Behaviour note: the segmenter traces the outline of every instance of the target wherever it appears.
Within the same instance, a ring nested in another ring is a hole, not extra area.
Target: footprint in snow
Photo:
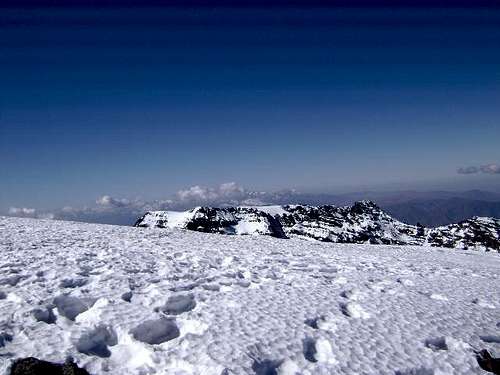
[[[341,303],[340,305],[340,309],[343,314],[349,317],[353,318],[366,319],[370,318],[371,315],[362,308],[362,306],[357,303],[353,302],[350,302],[346,303]]]
[[[13,336],[11,334],[4,332],[0,332],[0,348],[4,347],[5,346],[7,342],[11,342],[13,340]]]
[[[89,331],[82,335],[76,344],[76,349],[81,353],[89,355],[93,355],[104,358],[110,357],[111,353],[108,346],[115,346],[118,342],[117,336],[113,329],[104,325],[100,325],[95,328]]]
[[[245,280],[241,280],[237,282],[237,286],[238,285],[244,288],[248,288],[251,284],[251,282]]]
[[[473,303],[481,307],[486,308],[492,309],[496,308],[496,306],[490,302],[482,299],[476,298],[472,300],[472,304]],[[497,325],[500,326],[500,323]]]
[[[316,355],[316,345],[315,340],[309,337],[307,337],[302,341],[303,347],[303,354],[305,359],[310,362],[317,362]]]
[[[252,365],[252,369],[256,375],[278,375],[278,370],[283,361],[279,360],[261,359],[255,359]]]
[[[346,290],[340,293],[341,297],[351,300],[356,301],[360,299],[360,292],[357,288],[353,288],[353,289]]]
[[[127,291],[129,292],[126,292],[121,295],[121,299],[126,302],[131,302],[131,300],[133,296],[133,295],[132,291]]]
[[[323,338],[314,339],[310,338],[303,339],[303,351],[304,357],[307,361],[315,363],[317,362],[322,363],[326,363],[332,365],[338,363],[334,355],[331,345],[329,341]]]
[[[87,284],[88,280],[89,279],[83,278],[70,278],[68,279],[63,279],[60,283],[60,287],[65,288],[75,288],[83,286]]]
[[[170,288],[169,290],[175,292],[189,291],[192,290],[198,286],[199,286],[199,283],[195,283],[197,282],[189,284],[176,286]]]
[[[335,279],[337,276],[337,272],[338,272],[337,268],[331,267],[325,267],[323,268],[319,268],[319,272],[322,276],[323,278],[328,279]]]
[[[432,338],[425,340],[425,346],[433,351],[448,350],[448,346],[446,342],[446,338],[444,337],[439,337],[435,338]]]
[[[53,324],[55,323],[57,319],[54,313],[53,312],[52,307],[46,306],[48,307],[46,307],[42,309],[39,308],[32,311],[33,316],[36,320],[40,322],[44,322],[48,324]]]
[[[338,269],[335,267],[323,267],[318,269],[319,272],[327,274],[334,274],[338,272]]]
[[[446,296],[439,294],[432,293],[429,297],[432,299],[440,301],[448,301],[448,298]]]
[[[160,310],[165,313],[169,315],[178,315],[192,310],[196,307],[196,303],[194,295],[190,294],[185,295],[176,295],[169,297],[165,304]]]
[[[479,336],[482,341],[488,343],[495,343],[500,344],[500,336],[494,335],[481,335],[483,336]]]
[[[59,314],[73,321],[80,314],[88,310],[93,305],[95,301],[88,299],[81,299],[76,297],[65,295],[60,295],[53,300],[54,304],[57,308]]]
[[[263,353],[262,349],[260,344],[248,346],[248,351],[247,355],[252,361],[252,369],[255,375],[277,375],[281,373],[281,371],[279,371],[280,367],[284,361],[281,359],[272,359]]]
[[[17,285],[22,279],[22,276],[18,275],[14,275],[16,276],[5,277],[7,278],[0,279],[0,285],[8,285],[13,287]]]
[[[163,318],[155,320],[149,320],[142,323],[137,326],[130,331],[131,335],[137,340],[152,345],[157,345],[176,338],[180,336],[180,332],[174,320]]]
[[[306,319],[304,322],[306,325],[314,329],[319,329],[318,323],[320,320],[324,320],[324,317],[322,316],[318,316],[320,317],[310,318]]]
[[[220,285],[216,284],[201,284],[202,288],[209,291],[220,291]]]
[[[397,281],[399,283],[404,286],[409,287],[413,286],[415,285],[413,281],[409,279],[402,278],[398,278]]]
[[[417,368],[407,369],[403,370],[399,370],[395,372],[395,375],[435,375],[434,370],[432,369],[427,368],[423,367],[419,367]]]

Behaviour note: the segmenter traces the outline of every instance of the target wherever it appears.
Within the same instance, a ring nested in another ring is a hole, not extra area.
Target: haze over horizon
[[[0,161],[1,178],[0,213],[6,213],[12,207],[47,210],[68,206],[82,207],[104,196],[125,199],[161,200],[194,186],[213,188],[232,180],[247,190],[272,191],[294,187],[307,192],[353,192],[372,189],[387,190],[500,190],[499,144],[500,136],[500,8],[478,1],[476,6],[457,1],[457,7],[432,6],[428,3],[402,2],[395,8],[359,2],[357,7],[346,7],[344,2],[314,2],[309,9],[284,0],[266,8],[262,2],[247,2],[241,7],[222,1],[211,7],[204,2],[168,2],[168,7],[154,1],[136,8],[129,2],[82,7],[83,1],[55,7],[52,1],[4,3],[0,15]]]

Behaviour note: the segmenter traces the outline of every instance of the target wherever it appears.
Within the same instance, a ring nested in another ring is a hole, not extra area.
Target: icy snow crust
[[[0,217],[0,373],[6,373],[13,359],[30,356],[61,363],[69,356],[92,374],[322,374],[485,374],[477,365],[473,350],[487,349],[498,357],[500,352],[500,258],[498,254],[411,246],[359,245],[313,242],[296,239],[285,240],[266,236],[224,236],[177,229],[152,229]]]

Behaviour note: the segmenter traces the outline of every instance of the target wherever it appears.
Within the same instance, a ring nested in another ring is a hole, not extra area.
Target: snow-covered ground
[[[314,242],[297,239],[286,240],[263,236],[226,236],[179,230],[138,228],[0,217],[0,365],[4,373],[15,358],[31,356],[62,363],[69,355],[92,374],[341,374],[398,374],[402,375],[487,374],[477,366],[474,351],[485,348],[500,356],[500,258],[498,254],[411,246],[353,245]]]

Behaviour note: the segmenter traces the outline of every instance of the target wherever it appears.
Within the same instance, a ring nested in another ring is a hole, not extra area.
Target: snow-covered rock
[[[339,207],[330,205],[318,206],[306,206],[296,205],[283,207],[287,213],[280,215],[279,219],[287,235],[291,236],[308,237],[327,242],[350,243],[395,244],[404,244],[421,245],[424,240],[424,232],[415,226],[405,224],[394,219],[383,211],[371,201],[360,201],[351,206]]]
[[[145,215],[138,219],[134,226],[141,227],[180,228],[210,233],[235,234],[245,235],[252,234],[268,235],[281,238],[285,237],[281,226],[277,219],[270,214],[256,208],[238,207],[221,208],[203,207],[197,207],[193,209],[185,212],[165,211],[155,211],[147,212]]]
[[[433,246],[464,249],[483,250],[500,250],[500,219],[484,217],[474,217],[459,223],[435,228],[429,230],[426,239],[426,244]]]
[[[469,249],[467,248],[500,251],[500,220],[491,218],[474,218],[460,223],[432,229],[427,229],[421,226],[405,224],[393,218],[371,201],[360,201],[351,206],[338,207],[331,205],[316,206],[300,205],[241,207],[218,208],[208,207],[198,207],[187,212],[159,211],[148,212],[134,224],[139,227],[180,228],[212,233],[235,234],[258,234],[284,238],[298,237],[317,240],[325,242],[385,244],[398,245],[423,245]]]

